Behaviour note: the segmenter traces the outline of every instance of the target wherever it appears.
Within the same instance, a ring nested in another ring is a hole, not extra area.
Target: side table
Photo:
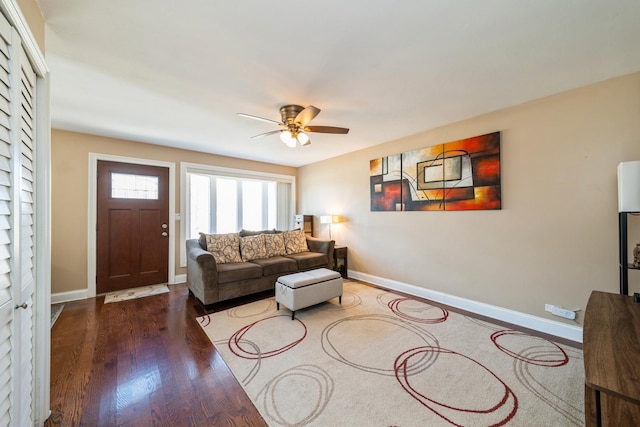
[[[334,269],[340,273],[343,278],[347,279],[348,263],[348,259],[347,254],[348,250],[347,246],[336,245],[334,249],[334,255],[335,265]]]

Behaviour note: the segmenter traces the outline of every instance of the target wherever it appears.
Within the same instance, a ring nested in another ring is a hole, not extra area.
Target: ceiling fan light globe
[[[296,140],[293,136],[291,132],[287,130],[288,131],[282,131],[280,134],[280,138],[282,142],[286,145],[291,148],[294,148],[296,145]]]
[[[309,144],[310,143],[310,139],[308,135],[307,134],[303,132],[299,132],[296,137],[297,141],[299,142],[301,146],[305,146]]]

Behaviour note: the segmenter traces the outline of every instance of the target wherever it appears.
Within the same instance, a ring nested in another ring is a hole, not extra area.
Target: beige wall
[[[36,0],[17,0],[16,2],[27,22],[42,53],[45,53],[45,38],[44,19],[39,6]]]
[[[53,129],[52,134],[52,293],[56,293],[87,289],[88,215],[89,153],[96,153],[176,163],[176,198],[175,212],[180,213],[180,181],[179,170],[181,161],[295,176],[297,172],[295,168],[207,154],[123,140],[58,130]],[[176,274],[185,274],[187,269],[179,267],[180,243],[176,241]],[[180,224],[176,221],[176,232],[180,230]]]
[[[544,312],[544,303],[584,309],[591,290],[618,291],[618,251],[616,166],[621,161],[640,160],[640,77],[639,73],[564,93],[439,128],[343,156],[300,168],[298,172],[299,212],[316,216],[328,213],[343,215],[349,220],[333,227],[333,238],[349,247],[349,269],[538,316],[563,320]],[[502,190],[503,209],[496,211],[437,212],[370,212],[369,160],[405,151],[488,133],[501,130]],[[640,291],[640,275],[632,270],[630,290]],[[640,219],[630,233],[630,243],[640,241]],[[316,223],[316,228],[327,237],[327,227]]]

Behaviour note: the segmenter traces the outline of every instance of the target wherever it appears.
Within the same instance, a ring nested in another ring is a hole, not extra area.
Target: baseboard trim
[[[386,289],[402,292],[414,296],[423,298],[491,318],[570,340],[575,342],[582,343],[583,329],[579,326],[571,325],[492,305],[440,292],[393,280],[355,271],[349,270],[347,275],[351,278],[368,282]]]
[[[172,284],[178,284],[185,283],[186,281],[186,274],[179,274],[181,275],[176,275],[174,276],[174,280]]]
[[[78,290],[64,292],[54,293],[51,294],[51,304],[61,303],[73,301],[82,300],[89,298],[88,289]]]

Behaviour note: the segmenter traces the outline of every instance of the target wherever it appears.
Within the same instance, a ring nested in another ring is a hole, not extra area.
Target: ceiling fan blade
[[[311,105],[308,106],[297,115],[293,122],[299,126],[304,126],[313,119],[319,114],[321,110]]]
[[[346,128],[327,126],[305,126],[304,129],[305,132],[327,133],[338,134],[346,134],[350,131],[348,130],[350,129]]]
[[[282,131],[280,130],[274,130],[276,131],[272,131],[264,133],[263,133],[249,137],[252,139],[266,136],[274,134],[279,133]]]
[[[240,116],[245,117],[251,119],[257,120],[269,123],[274,123],[279,125],[283,125],[282,123],[277,121],[252,115],[247,114],[243,113],[236,113]]]

